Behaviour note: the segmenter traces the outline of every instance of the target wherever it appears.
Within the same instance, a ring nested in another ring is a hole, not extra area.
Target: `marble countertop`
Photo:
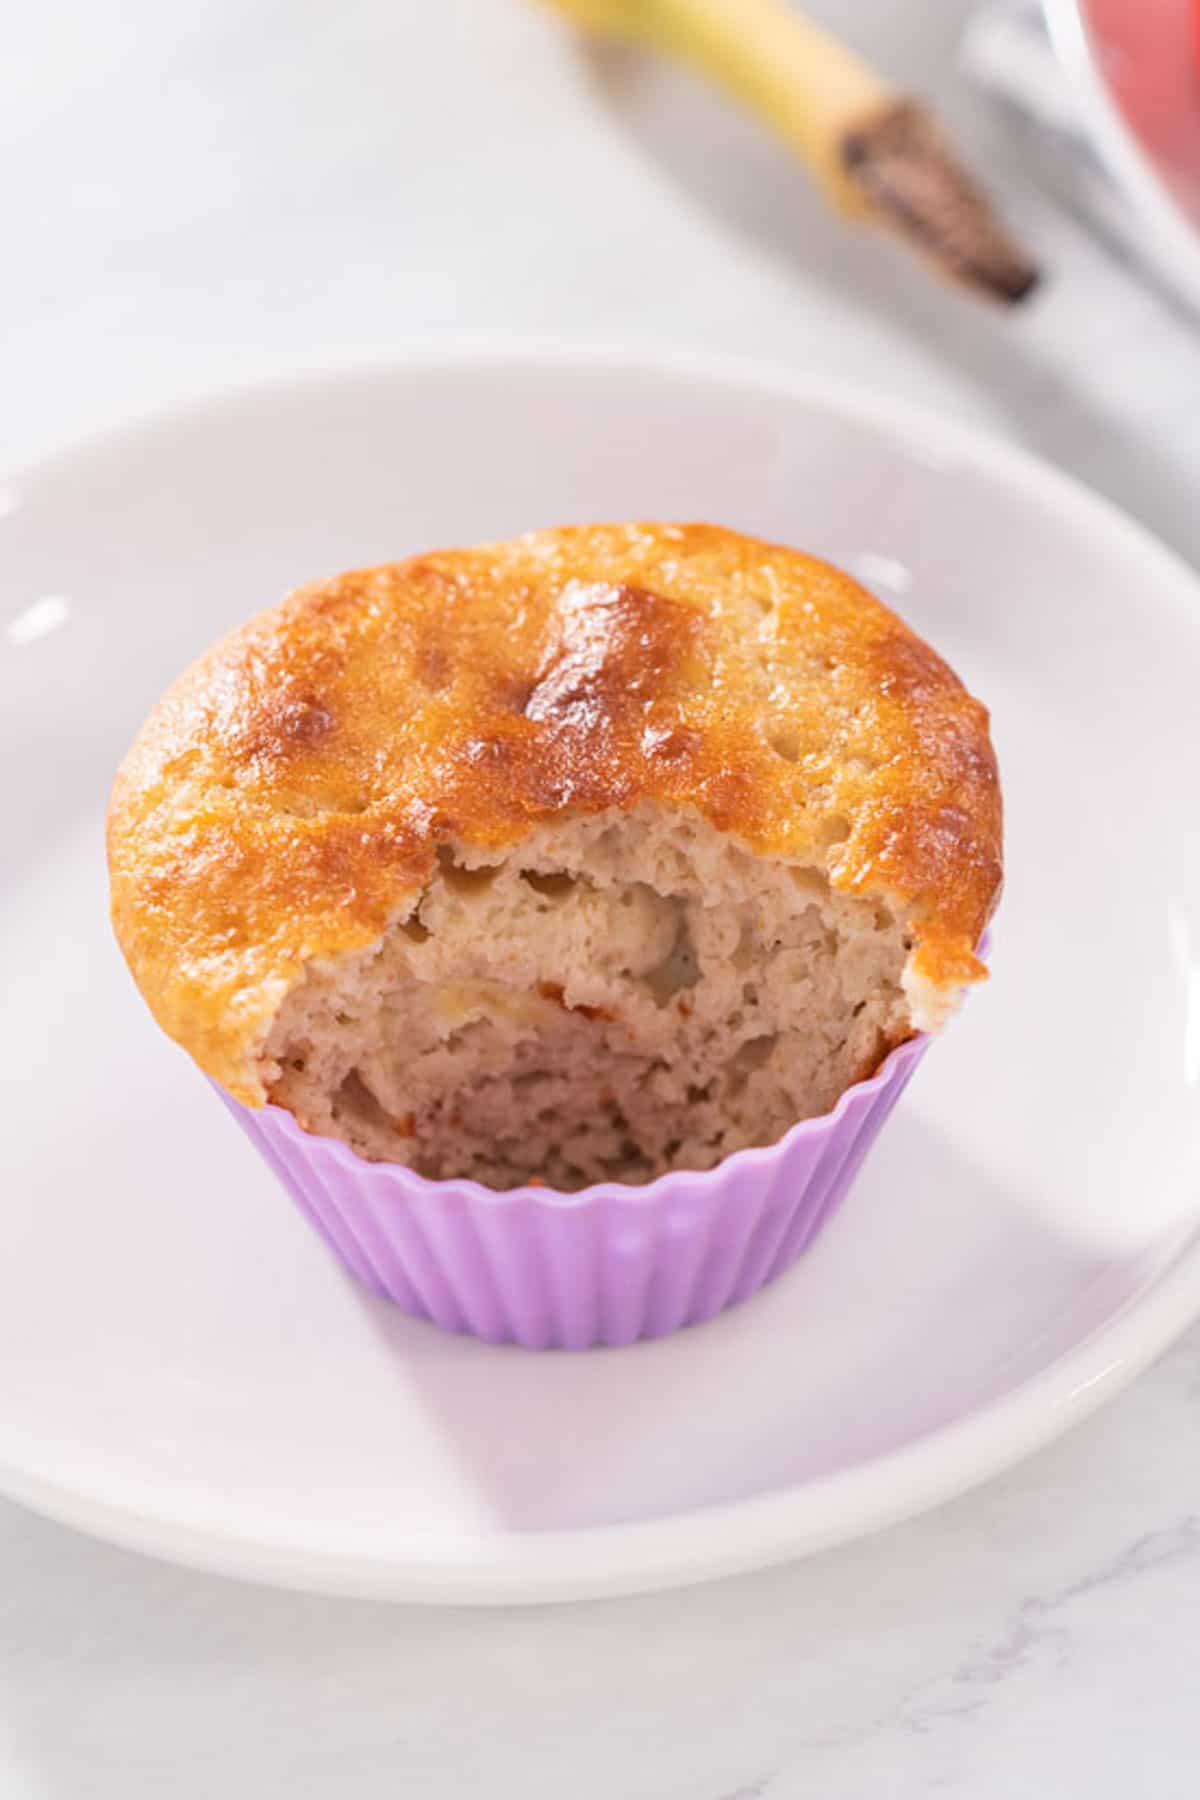
[[[587,56],[521,0],[189,0],[176,7],[52,0],[8,18],[0,103],[7,253],[0,293],[0,466],[219,385],[389,353],[418,337],[502,329],[750,351],[912,397],[1026,442],[1098,487],[1200,563],[1200,337],[1025,182],[1017,155],[952,76],[966,0],[826,1],[824,8],[915,89],[937,92],[1054,275],[1043,296],[1019,317],[1003,317],[943,290],[895,253],[828,220],[778,153],[688,82],[617,55]],[[258,1590],[144,1561],[0,1504],[0,1785],[5,1800],[171,1800],[497,1795],[532,1800],[899,1800],[936,1793],[985,1800],[1194,1796],[1200,1743],[1192,1623],[1200,1611],[1200,1330],[1103,1414],[1005,1479],[920,1521],[800,1565],[684,1593],[521,1613],[396,1609]]]

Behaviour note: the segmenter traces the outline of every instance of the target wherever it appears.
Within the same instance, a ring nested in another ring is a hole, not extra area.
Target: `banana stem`
[[[592,30],[646,46],[693,66],[755,114],[801,156],[826,195],[843,212],[891,227],[950,278],[1010,304],[1024,298],[1038,281],[1037,267],[1001,224],[985,194],[959,162],[923,108],[902,99],[863,59],[785,0],[549,0],[556,9]]]
[[[893,99],[891,90],[866,63],[825,30],[780,0],[663,0],[648,0],[638,8],[642,34],[658,48],[689,62],[750,109],[803,157],[833,200],[846,211],[868,211],[861,192],[847,175],[843,155],[845,135],[880,111]]]

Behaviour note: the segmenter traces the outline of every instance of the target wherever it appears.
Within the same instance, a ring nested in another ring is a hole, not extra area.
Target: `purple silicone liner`
[[[772,1146],[738,1151],[707,1172],[673,1171],[641,1187],[605,1182],[570,1195],[531,1186],[498,1193],[468,1179],[431,1181],[400,1165],[368,1162],[337,1141],[308,1134],[280,1107],[250,1109],[217,1090],[250,1139],[345,1266],[367,1287],[416,1317],[493,1344],[514,1343],[530,1349],[623,1346],[701,1323],[748,1298],[786,1269],[808,1248],[839,1205],[929,1043],[922,1035],[894,1049],[873,1077],[846,1090],[831,1113],[798,1124]]]

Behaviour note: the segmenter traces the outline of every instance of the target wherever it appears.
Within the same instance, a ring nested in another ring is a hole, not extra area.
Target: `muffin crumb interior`
[[[704,1169],[737,1149],[774,1142],[796,1121],[825,1112],[913,1029],[901,979],[912,937],[890,906],[833,891],[823,867],[755,856],[699,818],[647,802],[629,811],[559,818],[535,828],[516,849],[495,854],[442,845],[435,878],[369,950],[312,962],[277,1014],[264,1048],[262,1073],[270,1096],[310,1131],[340,1139],[369,1160],[402,1162],[435,1179],[467,1176],[499,1189],[535,1180],[570,1191],[604,1179],[640,1184],[672,1168]]]

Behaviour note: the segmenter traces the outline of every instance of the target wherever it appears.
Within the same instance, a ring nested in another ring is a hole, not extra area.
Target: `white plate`
[[[727,365],[509,347],[429,355],[406,365],[245,393],[81,449],[14,482],[0,533],[8,637],[0,646],[6,861],[0,955],[5,1255],[0,1259],[0,1488],[57,1517],[128,1544],[212,1568],[289,1584],[429,1600],[510,1601],[633,1591],[761,1565],[862,1533],[960,1491],[1061,1431],[1129,1378],[1200,1310],[1200,868],[1196,808],[1200,603],[1190,574],[1111,509],[1025,456],[911,412],[808,380]],[[714,519],[821,551],[867,575],[992,703],[1009,804],[1009,885],[997,936],[995,980],[930,1056],[846,1210],[811,1255],[763,1296],[712,1325],[633,1351],[534,1355],[447,1338],[364,1295],[335,1267],[183,1056],[161,1039],[128,981],[106,928],[101,823],[110,771],[161,685],[214,635],[301,579],[415,550],[564,521],[638,516]]]

